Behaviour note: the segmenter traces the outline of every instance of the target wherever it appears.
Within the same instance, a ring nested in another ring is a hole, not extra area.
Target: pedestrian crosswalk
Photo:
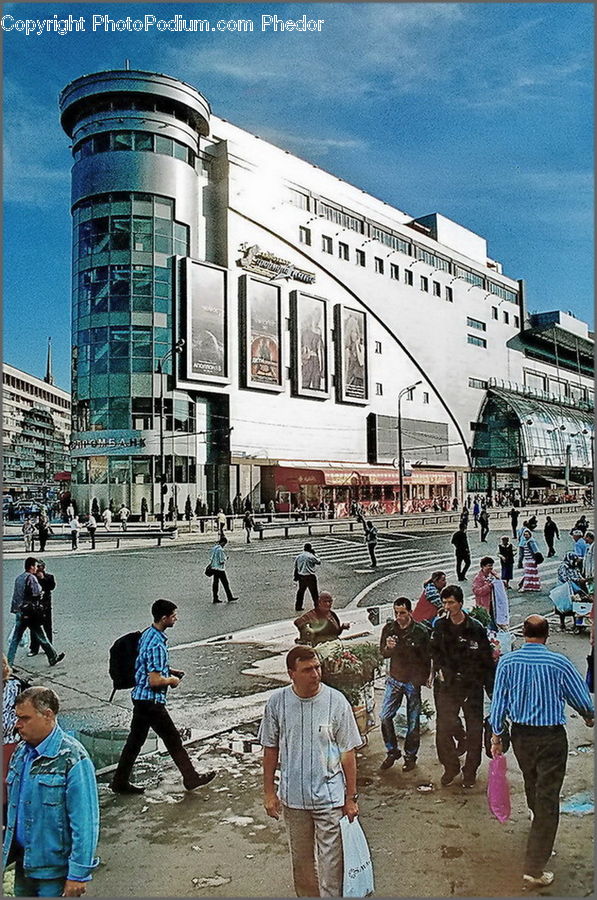
[[[401,572],[412,572],[444,570],[451,578],[455,571],[455,557],[451,550],[441,550],[423,549],[415,545],[407,546],[390,538],[380,537],[376,549],[377,567],[373,568],[370,563],[367,547],[363,543],[331,535],[333,536],[318,536],[315,551],[325,564],[350,568],[355,574]],[[248,553],[263,557],[274,556],[280,560],[288,559],[289,564],[303,548],[304,542],[285,540],[246,549]],[[540,567],[540,575],[543,589],[552,587],[557,579],[557,569],[562,562],[559,558],[546,559]],[[468,573],[469,584],[477,570],[476,564],[485,551],[481,548],[477,554],[473,553],[473,563]],[[512,583],[515,587],[523,571],[515,569]],[[499,564],[495,553],[496,568],[499,572]]]

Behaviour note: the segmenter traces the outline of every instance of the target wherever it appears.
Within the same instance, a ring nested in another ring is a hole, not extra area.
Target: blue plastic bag
[[[357,817],[350,823],[347,816],[342,816],[340,823],[344,861],[343,897],[366,897],[372,894],[374,890],[373,870],[370,850],[365,836]]]

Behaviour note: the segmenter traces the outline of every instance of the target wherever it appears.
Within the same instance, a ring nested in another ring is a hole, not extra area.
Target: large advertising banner
[[[366,316],[363,312],[337,304],[334,311],[335,317],[336,349],[336,386],[337,398],[339,402],[363,404],[367,403],[369,398],[368,381]]]
[[[227,315],[226,271],[220,268],[186,259],[186,299],[187,321],[187,377],[191,380],[223,382],[228,380]]]
[[[329,394],[329,380],[327,358],[327,305],[326,300],[297,291],[291,293],[290,298],[292,350],[291,372],[292,376],[292,390],[294,395],[326,399]]]
[[[282,390],[282,374],[280,288],[273,284],[246,276],[241,279],[243,306],[244,345],[245,349],[243,365],[245,386],[269,390]]]

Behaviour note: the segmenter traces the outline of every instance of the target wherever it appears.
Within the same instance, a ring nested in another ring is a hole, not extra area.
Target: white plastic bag
[[[498,626],[509,626],[509,604],[507,592],[503,581],[499,579],[495,579],[492,583],[495,621]]]
[[[344,861],[343,897],[366,897],[372,894],[374,890],[373,870],[370,850],[364,833],[357,817],[350,823],[347,816],[342,816],[340,823]]]
[[[572,612],[572,600],[570,586],[568,582],[555,586],[549,593],[550,598],[554,604],[557,611],[561,613],[565,613]]]

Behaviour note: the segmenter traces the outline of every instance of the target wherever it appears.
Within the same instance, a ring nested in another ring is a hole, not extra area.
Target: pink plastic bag
[[[488,805],[491,812],[502,824],[509,819],[511,812],[510,794],[509,783],[507,777],[507,764],[505,754],[500,755],[491,759],[489,763],[489,769],[487,791]]]

